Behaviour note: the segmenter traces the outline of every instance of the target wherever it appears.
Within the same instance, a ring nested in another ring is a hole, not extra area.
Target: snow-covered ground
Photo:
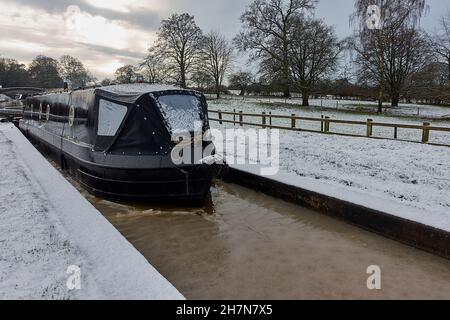
[[[375,209],[445,230],[450,231],[450,148],[396,141],[349,137],[300,132],[280,131],[280,161],[279,172],[269,178]],[[249,157],[253,160],[263,160],[257,165],[231,165],[239,169],[260,174],[260,168],[269,164],[263,159]],[[211,122],[212,127],[218,129],[231,128],[232,124],[220,126],[217,122]]]
[[[87,200],[52,167],[12,124],[0,124],[0,299],[183,299],[182,295],[161,275],[144,258]],[[76,273],[67,274],[68,266],[80,266],[81,290],[70,291],[66,284],[70,276],[76,277]]]
[[[438,120],[441,118],[450,118],[450,107],[446,106],[438,106],[409,103],[410,104],[400,103],[398,107],[392,108],[389,102],[383,103],[385,115],[392,116],[414,117],[421,118],[430,118]],[[324,109],[338,110],[342,111],[373,112],[377,111],[378,102],[374,101],[366,101],[354,100],[334,99],[324,98],[322,99],[310,99],[309,102],[311,107],[320,107]],[[301,98],[295,98],[289,99],[274,97],[257,97],[247,96],[243,97],[235,96],[224,96],[222,100],[230,100],[263,103],[263,104],[288,105],[300,107],[302,102]]]
[[[450,121],[442,120],[423,120],[419,118],[413,118],[401,116],[369,114],[364,114],[341,109],[331,108],[331,105],[337,102],[332,100],[323,100],[330,103],[330,108],[310,107],[306,108],[296,105],[288,105],[283,103],[284,99],[269,99],[246,98],[244,101],[237,98],[230,99],[226,98],[218,100],[212,100],[208,102],[209,108],[213,110],[231,111],[260,114],[264,112],[276,115],[288,115],[295,114],[300,117],[307,117],[320,118],[321,115],[328,116],[332,119],[342,120],[365,121],[369,118],[376,122],[393,123],[411,125],[422,125],[424,121],[429,122],[434,126],[450,127]],[[366,135],[366,126],[362,125],[356,125],[338,124],[330,123],[330,132],[362,135]],[[416,141],[420,142],[422,138],[422,131],[417,129],[398,129],[398,139]],[[430,134],[430,143],[445,144],[450,144],[450,132],[442,132],[432,131]],[[394,129],[386,127],[374,127],[373,134],[376,137],[394,138]],[[304,121],[297,121],[298,128],[320,131],[320,122]],[[289,119],[273,119],[272,125],[286,126],[290,127],[291,124]],[[435,108],[439,111],[429,111],[437,114],[444,113],[442,109],[450,114],[450,108],[428,106],[430,110]],[[261,117],[254,118],[244,117],[245,122],[261,123]],[[224,116],[224,119],[232,120],[232,116]],[[211,117],[217,118],[217,115],[211,113]],[[359,102],[351,101],[354,104]]]

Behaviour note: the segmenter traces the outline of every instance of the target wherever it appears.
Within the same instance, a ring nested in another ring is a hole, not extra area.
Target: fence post
[[[243,125],[243,112],[241,111],[239,111],[239,123],[242,128]]]
[[[269,123],[271,127],[272,125],[272,112],[269,112]]]
[[[426,122],[424,122],[423,125],[422,142],[423,143],[428,143],[429,141],[430,132],[429,127],[430,127],[430,123]]]
[[[294,129],[296,128],[296,116],[295,114],[291,114],[291,128]]]
[[[220,125],[224,124],[223,123],[222,113],[221,110],[218,110],[219,122]]]
[[[266,127],[266,112],[262,112],[262,128],[265,129]]]
[[[398,128],[396,125],[394,128],[394,139],[397,139],[398,137]]]
[[[372,137],[373,131],[373,120],[371,119],[367,119],[367,134],[366,132],[367,137]]]
[[[235,127],[236,123],[236,109],[233,109],[233,124]]]
[[[324,126],[324,131],[325,133],[329,133],[330,129],[330,117],[326,116],[325,115]]]
[[[321,123],[321,132],[324,132],[324,115],[321,115],[321,120],[322,118]]]

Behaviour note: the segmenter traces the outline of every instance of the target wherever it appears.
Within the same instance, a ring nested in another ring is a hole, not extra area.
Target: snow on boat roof
[[[112,93],[119,94],[143,94],[147,93],[164,91],[169,90],[183,90],[182,88],[174,86],[169,85],[157,84],[137,83],[135,84],[123,84],[107,86],[98,88],[97,90],[107,91]]]
[[[158,92],[172,90],[186,90],[179,87],[169,85],[157,84],[138,83],[136,84],[124,84],[107,86],[98,88],[95,90],[95,94],[108,98],[126,103],[135,103],[141,96],[145,94]]]

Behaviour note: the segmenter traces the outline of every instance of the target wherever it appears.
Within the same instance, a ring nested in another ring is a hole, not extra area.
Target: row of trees
[[[366,82],[375,85],[379,88],[378,92],[379,110],[381,112],[386,90],[387,90],[393,106],[397,106],[408,83],[412,83],[412,76],[422,71],[431,59],[432,50],[430,50],[428,38],[426,34],[418,28],[421,19],[427,7],[424,0],[380,0],[375,2],[381,10],[375,14],[372,21],[368,21],[368,7],[374,4],[374,0],[357,0],[355,3],[356,11],[353,18],[357,26],[354,36],[349,40],[350,48],[356,52],[356,64],[359,69],[359,82]],[[373,28],[367,25],[373,22]]]
[[[261,92],[281,92],[286,97],[290,97],[292,92],[302,93],[303,105],[309,105],[309,96],[320,94],[345,94],[378,99],[380,112],[383,101],[390,99],[395,107],[401,99],[427,99],[431,102],[439,103],[450,100],[450,12],[443,16],[437,29],[430,34],[420,28],[420,21],[427,11],[426,0],[355,0],[355,11],[351,19],[355,34],[340,42],[333,28],[313,16],[317,0],[254,0],[241,16],[242,30],[231,42],[217,32],[204,33],[197,25],[193,16],[186,13],[173,15],[162,21],[154,45],[149,49],[141,63],[135,66],[126,65],[116,71],[114,80],[105,79],[101,84],[140,82],[177,84],[183,87],[194,87],[202,89],[212,89],[219,97],[227,76],[231,88],[240,90],[242,95],[249,90]],[[71,82],[73,87],[83,86],[94,79],[78,59],[66,55],[58,61],[48,57],[39,56],[27,67],[14,60],[0,59],[0,83],[4,86],[27,84],[43,87],[58,87],[63,79]],[[230,74],[235,54],[249,54],[251,61],[259,67],[254,74],[242,71]],[[343,70],[338,71],[343,51],[352,53]]]
[[[96,80],[84,66],[82,62],[78,59],[68,55],[64,55],[58,60],[43,55],[39,55],[33,59],[29,66],[24,65],[13,59],[0,58],[0,84],[4,87],[12,87],[31,86],[43,88],[61,88],[64,82],[68,82],[73,88],[84,87],[88,83]]]
[[[233,48],[228,40],[217,32],[210,32],[205,35],[195,22],[194,17],[188,14],[174,14],[167,19],[162,21],[155,44],[151,47],[140,65],[136,67],[129,65],[119,68],[115,74],[115,81],[122,83],[141,81],[152,83],[175,83],[185,88],[189,85],[195,85],[199,87],[212,87],[219,98],[225,77],[230,68],[233,57]],[[111,81],[106,79],[105,83]]]
[[[242,31],[235,37],[234,42],[240,51],[250,52],[252,60],[259,62],[259,72],[264,80],[269,83],[282,85],[284,97],[290,97],[292,89],[302,93],[303,105],[309,105],[309,97],[318,81],[323,77],[334,72],[338,62],[338,58],[343,48],[337,37],[333,28],[328,26],[321,20],[315,18],[310,15],[314,9],[316,1],[312,0],[271,0],[263,1],[257,0],[250,5],[241,17]]]
[[[148,50],[148,54],[138,68],[131,66],[124,66],[116,71],[116,81],[123,82],[138,81],[140,73],[149,83],[162,82],[176,83],[182,86],[213,87],[218,98],[222,89],[224,80],[232,64],[234,49],[241,52],[248,52],[253,60],[259,63],[260,80],[269,85],[281,86],[285,96],[289,97],[292,89],[302,93],[304,105],[309,105],[308,99],[316,83],[323,75],[331,73],[335,70],[342,47],[333,29],[320,20],[309,16],[315,5],[315,0],[255,0],[241,17],[242,31],[231,42],[217,32],[203,33],[189,14],[174,14],[167,19],[162,21],[155,44]],[[239,72],[230,76],[230,83],[244,91],[252,76],[246,72]]]
[[[364,95],[377,89],[380,113],[383,101],[390,99],[393,106],[398,106],[400,99],[426,99],[439,103],[445,100],[450,101],[450,12],[443,16],[437,30],[431,34],[420,28],[420,21],[427,11],[428,7],[425,0],[355,0],[355,12],[350,20],[355,27],[355,34],[339,43],[333,29],[320,20],[314,18],[309,15],[314,9],[316,0],[255,0],[241,17],[243,31],[233,40],[239,51],[250,51],[252,59],[259,63],[260,84],[269,85],[282,89],[285,97],[289,97],[292,89],[302,94],[304,106],[308,105],[308,96],[328,88],[327,93],[345,91]],[[337,79],[332,86],[324,86],[336,70],[340,54],[344,49],[354,56],[352,69],[356,69],[357,80],[356,84],[351,84],[348,78]],[[234,76],[233,80],[245,79],[245,74]],[[342,90],[344,83],[346,88]]]

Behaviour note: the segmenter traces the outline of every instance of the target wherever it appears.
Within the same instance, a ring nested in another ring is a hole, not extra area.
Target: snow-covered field
[[[230,99],[227,98],[218,100],[212,100],[208,102],[210,110],[214,110],[231,111],[260,114],[264,112],[276,115],[289,115],[294,114],[300,117],[308,117],[319,118],[323,115],[328,116],[332,119],[342,120],[365,121],[370,118],[375,122],[393,123],[411,125],[422,125],[424,121],[429,122],[434,126],[450,127],[450,121],[427,119],[389,115],[365,114],[331,107],[337,100],[323,100],[330,104],[329,108],[311,107],[306,108],[296,105],[292,105],[284,104],[284,99],[268,99],[246,98],[244,101],[237,98]],[[366,135],[366,126],[362,125],[335,124],[331,122],[330,127],[331,132],[349,134]],[[398,129],[398,139],[417,141],[420,142],[422,138],[422,131],[417,129]],[[450,132],[442,132],[432,131],[430,134],[430,143],[445,144],[450,144]],[[373,127],[373,135],[377,137],[394,138],[394,129],[386,127]],[[297,128],[320,131],[320,122],[304,121],[297,121]],[[430,114],[443,114],[446,112],[450,115],[450,108],[428,106]],[[290,119],[273,119],[273,125],[290,127]],[[245,122],[261,123],[261,117],[254,118],[244,117]],[[410,107],[402,106],[400,111],[407,113]],[[232,116],[224,116],[224,119],[232,120]],[[217,115],[211,113],[211,117],[217,118]],[[352,103],[359,103],[354,101],[349,101]],[[315,105],[317,101],[312,100]],[[294,100],[297,104],[299,100]]]
[[[147,262],[145,258],[71,185],[53,168],[12,124],[0,124],[0,299],[183,299],[182,295]],[[68,266],[80,267],[81,289],[70,291],[65,283],[76,273],[67,274]]]
[[[408,103],[410,104],[400,103],[398,107],[392,108],[389,102],[385,102],[383,105],[385,109],[384,113],[389,116],[417,117],[418,118],[431,118],[437,120],[441,118],[450,118],[450,106],[438,106]],[[354,100],[336,99],[324,98],[322,99],[309,99],[310,106],[315,107],[319,107],[326,109],[345,111],[354,111],[374,113],[377,109],[378,103],[374,101],[366,101]],[[243,97],[235,96],[224,96],[222,100],[230,100],[269,104],[281,104],[301,107],[302,102],[301,98],[295,98],[289,99],[274,97],[259,97],[247,96]]]
[[[442,229],[450,231],[450,148],[397,141],[372,139],[287,131],[280,130],[280,169],[278,174],[268,177],[279,181],[349,201]],[[235,165],[234,167],[251,172],[258,173],[260,167],[266,164],[264,160],[258,165]],[[210,103],[214,109],[230,110],[236,105],[215,105]],[[233,128],[229,124],[221,126],[216,122],[211,122],[212,128]],[[276,113],[283,113],[278,108]]]

